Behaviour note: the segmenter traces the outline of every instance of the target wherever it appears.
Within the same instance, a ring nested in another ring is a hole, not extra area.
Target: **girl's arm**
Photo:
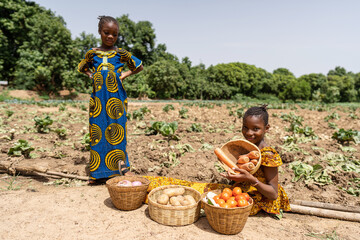
[[[226,178],[232,180],[236,182],[248,182],[252,185],[255,186],[260,193],[270,200],[276,200],[278,196],[278,168],[276,167],[270,167],[262,166],[263,168],[264,173],[266,181],[266,183],[261,182],[255,177],[247,171],[242,169],[236,168],[232,169],[241,173],[235,175],[230,173],[229,171],[225,174],[226,173],[222,173],[221,175]]]
[[[142,71],[143,69],[143,65],[140,66],[136,69],[133,71],[130,70],[122,73],[120,77],[121,81],[122,81],[127,77],[138,73]]]

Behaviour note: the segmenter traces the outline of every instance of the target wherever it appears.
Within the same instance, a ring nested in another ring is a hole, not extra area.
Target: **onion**
[[[131,181],[125,180],[121,180],[123,181],[119,181],[117,185],[118,186],[123,186],[127,187],[128,186],[132,186],[132,185]]]
[[[133,183],[132,181],[132,186],[140,186],[143,184],[139,181],[134,181]]]

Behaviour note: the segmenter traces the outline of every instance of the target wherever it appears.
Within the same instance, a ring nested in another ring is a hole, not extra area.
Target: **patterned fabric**
[[[290,205],[288,197],[285,191],[282,186],[278,185],[278,198],[275,200],[269,200],[257,191],[256,187],[254,187],[247,183],[239,183],[240,187],[242,188],[243,192],[247,192],[254,200],[254,204],[252,209],[249,215],[254,215],[261,210],[265,210],[263,211],[274,214],[279,214],[281,209],[285,211],[290,211]],[[278,167],[282,165],[282,161],[280,156],[275,149],[270,147],[266,147],[261,150],[261,166],[271,167]],[[260,167],[254,175],[260,182],[266,183],[266,181],[262,167]]]
[[[242,191],[248,193],[253,198],[254,202],[253,208],[251,210],[250,215],[254,215],[258,213],[261,209],[269,213],[275,214],[279,214],[281,209],[285,211],[290,211],[290,205],[289,200],[286,193],[282,187],[278,184],[278,198],[273,201],[266,199],[261,193],[257,192],[257,189],[248,183],[238,183],[234,185],[241,187]],[[222,189],[226,187],[233,188],[234,186],[224,184],[210,183],[203,183],[193,182],[177,179],[167,177],[163,177],[143,176],[151,181],[151,183],[148,189],[148,192],[157,187],[167,185],[180,185],[189,187],[193,188],[201,193],[212,190],[217,189]],[[262,160],[261,166],[273,167],[277,167],[282,165],[282,161],[279,155],[276,150],[270,147],[267,147],[262,149],[261,148]],[[258,171],[253,175],[256,177],[262,182],[266,182],[265,176],[262,168],[260,167]],[[146,201],[147,204],[147,198]]]
[[[91,143],[90,144],[90,179],[96,179],[112,177],[120,174],[119,169],[119,162],[129,167],[128,155],[126,151],[127,138],[126,133],[127,119],[126,115],[127,109],[127,95],[120,79],[121,73],[125,63],[126,63],[130,70],[135,71],[142,63],[140,60],[133,56],[126,50],[120,49],[106,52],[91,49],[85,54],[85,58],[78,64],[78,72],[92,71],[93,89],[89,103],[89,130]]]

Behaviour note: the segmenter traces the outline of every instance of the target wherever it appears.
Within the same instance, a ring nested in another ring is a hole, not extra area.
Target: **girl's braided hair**
[[[269,116],[267,110],[267,104],[263,104],[263,105],[255,107],[252,107],[247,110],[244,115],[243,118],[244,119],[249,116],[258,116],[262,118],[264,122],[265,126],[266,125],[268,124],[268,120]]]
[[[119,29],[119,24],[117,20],[114,18],[110,16],[99,16],[98,19],[99,19],[98,28],[98,32],[100,33],[102,28],[104,24],[108,22],[112,22],[116,24]]]

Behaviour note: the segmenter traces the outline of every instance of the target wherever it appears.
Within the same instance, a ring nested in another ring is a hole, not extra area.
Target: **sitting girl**
[[[241,173],[236,175],[230,173],[229,171],[221,174],[224,177],[237,183],[234,185],[241,187],[242,191],[247,193],[254,199],[254,204],[250,214],[251,215],[258,213],[261,209],[272,214],[281,214],[281,210],[290,211],[290,206],[288,197],[283,188],[278,183],[278,167],[282,165],[282,161],[277,151],[267,145],[264,138],[270,127],[268,123],[268,113],[266,109],[266,105],[259,107],[250,107],[245,113],[243,119],[242,133],[245,139],[256,145],[261,151],[262,160],[261,162],[261,166],[254,175],[243,169],[236,168],[232,169]]]

